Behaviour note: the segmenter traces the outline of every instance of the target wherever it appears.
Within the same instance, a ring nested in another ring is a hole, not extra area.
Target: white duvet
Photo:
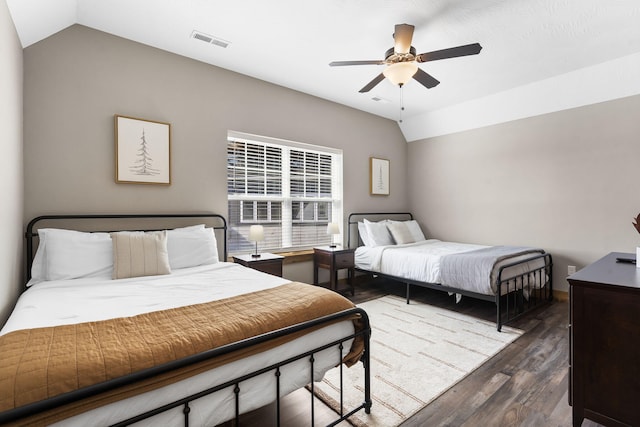
[[[0,333],[5,334],[14,330],[77,323],[129,316],[176,307],[206,302],[278,286],[289,281],[229,262],[176,270],[169,275],[115,280],[94,278],[43,282],[32,286],[20,297],[12,314]],[[345,321],[324,328],[265,352],[223,366],[162,388],[99,408],[60,422],[61,426],[107,425],[161,405],[295,355],[305,350],[353,333],[352,321]],[[191,405],[191,426],[215,425],[230,419],[234,414],[233,393],[229,389],[202,398]],[[273,373],[268,373],[241,384],[241,412],[249,411],[271,402],[275,394],[275,382]],[[281,396],[307,384],[312,376],[306,359],[286,366],[281,370]],[[315,355],[313,378],[320,380],[326,371],[337,364],[341,357],[337,349],[332,348]],[[181,407],[135,425],[184,425]]]
[[[388,275],[423,282],[435,284],[442,283],[440,268],[441,258],[446,255],[461,253],[490,247],[482,245],[440,241],[436,239],[430,239],[408,244],[372,247],[362,246],[357,248],[355,254],[355,263],[357,268],[369,271],[382,273]],[[466,289],[464,283],[459,284],[458,288],[488,295],[495,295],[495,277],[499,268],[503,265],[531,257],[531,254],[507,258],[497,264],[484,289]],[[505,278],[545,265],[543,260],[538,260],[531,263],[526,263],[522,265],[505,269]]]

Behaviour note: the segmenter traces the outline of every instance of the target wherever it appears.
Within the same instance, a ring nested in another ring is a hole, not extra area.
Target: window
[[[248,240],[249,229],[252,224],[264,225],[265,240],[259,243],[259,251],[300,249],[330,244],[332,236],[325,234],[328,222],[342,223],[342,151],[334,149],[233,132],[229,132],[227,150],[227,185],[228,189],[229,253],[251,252],[255,247],[255,243]]]

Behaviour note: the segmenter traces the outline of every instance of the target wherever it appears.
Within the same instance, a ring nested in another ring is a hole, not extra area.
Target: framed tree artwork
[[[389,182],[390,160],[370,157],[370,195],[390,195],[390,180]]]
[[[140,119],[119,115],[115,115],[115,143],[116,183],[154,184],[171,185],[170,154],[170,124],[156,121]]]

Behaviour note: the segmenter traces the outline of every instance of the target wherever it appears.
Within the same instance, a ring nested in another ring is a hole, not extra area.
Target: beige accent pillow
[[[387,224],[387,227],[396,243],[399,244],[414,243],[415,240],[406,224],[401,222],[392,222]]]
[[[170,274],[171,270],[168,258],[167,243],[167,231],[159,231],[157,232],[119,232],[111,233],[113,248],[113,279],[117,279],[133,277]]]

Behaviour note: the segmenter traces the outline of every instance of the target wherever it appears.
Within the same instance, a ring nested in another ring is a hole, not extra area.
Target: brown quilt
[[[247,338],[348,309],[354,306],[349,300],[327,289],[295,282],[278,287],[223,300],[144,314],[132,317],[70,325],[15,331],[0,337],[0,412],[4,411],[175,360]],[[193,365],[147,380],[62,407],[21,421],[24,426],[48,423],[118,400],[163,386],[252,354],[274,347],[303,334],[299,333]],[[357,341],[345,359],[347,366],[356,363],[362,352],[362,341]]]

